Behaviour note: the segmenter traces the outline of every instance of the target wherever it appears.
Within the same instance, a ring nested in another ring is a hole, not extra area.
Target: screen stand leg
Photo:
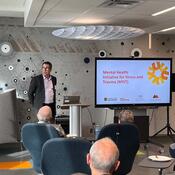
[[[153,137],[157,135],[164,130],[167,129],[167,136],[169,136],[174,142],[173,137],[173,133],[175,133],[175,130],[172,128],[171,128],[169,120],[169,106],[167,106],[167,122],[165,126],[152,136],[150,137]]]

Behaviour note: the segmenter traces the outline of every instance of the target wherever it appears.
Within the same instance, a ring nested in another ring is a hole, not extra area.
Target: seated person
[[[92,175],[112,175],[113,172],[116,171],[120,163],[118,160],[119,156],[119,151],[116,144],[109,138],[106,137],[96,141],[92,146],[90,149],[90,151],[87,155],[87,164],[90,166],[91,172]]]
[[[134,115],[132,111],[130,110],[122,110],[119,114],[119,123],[122,123],[126,122],[133,123],[134,121]]]
[[[39,121],[37,122],[40,123],[50,123],[50,121],[52,118],[52,111],[50,107],[48,106],[44,106],[40,108],[37,114],[37,117]],[[62,128],[61,124],[51,124],[52,126],[56,128],[56,129],[59,133],[61,136],[66,136],[66,135],[63,128]]]

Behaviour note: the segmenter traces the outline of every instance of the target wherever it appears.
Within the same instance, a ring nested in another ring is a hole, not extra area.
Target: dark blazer
[[[40,75],[33,77],[30,83],[28,94],[29,99],[30,103],[34,106],[34,108],[38,109],[43,106],[43,104],[45,100],[45,94],[44,81],[43,76],[41,73]],[[56,103],[56,92],[55,88],[57,81],[56,77],[55,77],[51,75],[52,79],[54,95],[54,103]]]

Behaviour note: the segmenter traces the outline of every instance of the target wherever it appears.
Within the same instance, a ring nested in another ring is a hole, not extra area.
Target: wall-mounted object
[[[138,48],[134,48],[131,52],[131,56],[135,58],[139,58],[142,57],[142,51]]]
[[[98,54],[99,54],[99,57],[106,57],[106,55],[107,55],[105,50],[100,50]]]
[[[8,56],[12,54],[13,50],[11,43],[7,42],[4,42],[0,44],[0,54],[6,56]]]
[[[89,57],[85,57],[84,59],[84,63],[88,64],[89,62],[90,64],[90,58]]]

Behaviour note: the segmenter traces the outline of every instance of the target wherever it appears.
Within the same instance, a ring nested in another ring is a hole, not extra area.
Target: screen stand
[[[174,132],[175,134],[175,130],[171,128],[169,120],[169,106],[167,106],[167,122],[165,126],[152,136],[150,137],[153,137],[157,135],[164,130],[167,129],[167,136],[169,136],[173,141],[173,136],[172,138],[173,134]]]

